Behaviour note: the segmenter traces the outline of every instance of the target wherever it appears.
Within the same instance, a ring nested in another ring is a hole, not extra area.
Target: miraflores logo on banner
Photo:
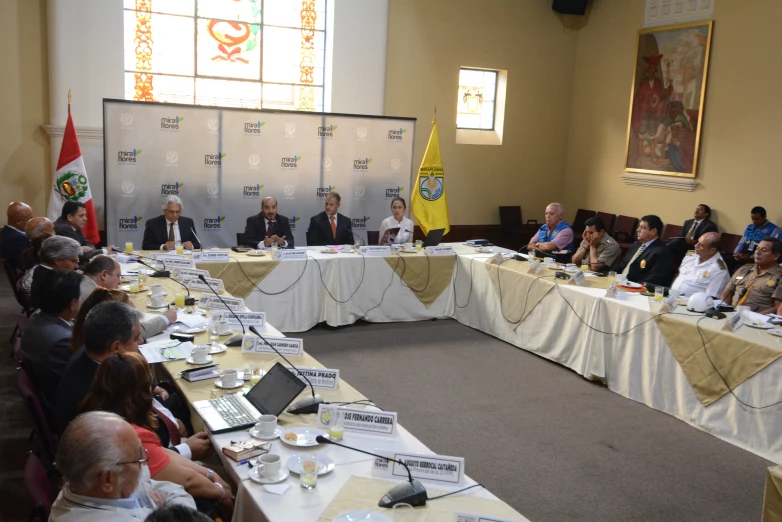
[[[290,229],[292,230],[296,228],[296,223],[302,219],[298,216],[292,216],[289,220]]]
[[[139,230],[139,224],[142,220],[142,216],[134,216],[127,218],[119,218],[118,227],[120,231],[135,231]]]
[[[212,133],[219,131],[219,120],[216,118],[212,118],[208,120],[207,124],[208,130]]]
[[[355,229],[359,229],[361,230],[366,229],[368,222],[371,218],[368,216],[362,216],[364,217],[356,218],[352,218],[352,228]]]
[[[399,159],[392,159],[391,162],[391,169],[395,171],[400,169],[401,167],[401,160]]]
[[[392,141],[403,142],[403,136],[407,130],[403,128],[397,129],[392,129],[388,131],[388,140]]]
[[[358,127],[356,128],[357,140],[360,141],[367,141],[368,137],[368,131],[367,127]]]
[[[130,150],[122,150],[118,151],[117,157],[117,161],[119,165],[136,165],[138,161],[138,156],[143,152],[139,149],[132,149]]]
[[[296,155],[290,157],[282,157],[280,164],[282,170],[298,170],[298,163],[302,158],[302,156]]]
[[[175,116],[173,117],[164,117],[160,119],[160,127],[161,131],[180,131],[180,125],[184,118],[179,116]]]
[[[129,129],[133,127],[134,119],[132,114],[123,111],[120,115],[121,128],[125,129]]]
[[[294,199],[295,187],[294,185],[286,185],[283,187],[283,191],[285,198],[286,199]]]
[[[222,223],[224,223],[226,216],[218,216],[215,218],[205,218],[203,223],[203,227],[204,231],[220,231]]]
[[[254,170],[256,170],[260,168],[260,156],[257,154],[250,154],[248,157],[248,168]]]
[[[321,162],[324,171],[331,171],[332,167],[332,158],[330,157],[324,157]]]
[[[290,138],[294,138],[295,137],[296,129],[296,125],[293,123],[286,123],[284,126],[285,133],[286,137]]]
[[[177,151],[167,151],[166,153],[166,157],[167,165],[171,167],[172,166],[178,166],[178,160],[179,156]]]
[[[354,159],[353,164],[353,172],[368,172],[370,163],[372,162],[372,158],[367,158],[360,159]]]
[[[123,197],[134,197],[134,192],[135,186],[133,182],[131,181],[125,181],[121,183],[121,188],[123,195]]]
[[[330,185],[326,187],[318,187],[316,190],[316,194],[317,198],[325,198],[328,194],[336,189],[336,185]]]
[[[403,191],[404,187],[399,186],[395,188],[387,188],[386,191],[386,198],[389,199],[395,198],[397,197],[401,197],[401,192]]]
[[[227,154],[222,152],[218,152],[217,154],[208,154],[204,155],[204,167],[215,167],[222,166],[222,162],[224,158],[225,158]]]
[[[255,185],[248,185],[243,187],[242,198],[260,198],[260,193],[264,186],[263,184],[257,184]]]
[[[252,136],[261,136],[261,129],[265,124],[265,122],[259,121],[253,122],[244,122],[244,134]]]
[[[207,183],[206,187],[207,193],[207,198],[212,199],[218,198],[219,196],[219,185],[216,183]]]
[[[161,184],[161,196],[176,195],[180,195],[180,189],[184,186],[184,182],[176,182],[173,184]]]
[[[354,191],[356,198],[360,199],[364,197],[366,193],[366,189],[365,186],[357,186]]]
[[[317,134],[320,139],[334,139],[334,132],[337,128],[336,124],[323,127],[318,127]]]

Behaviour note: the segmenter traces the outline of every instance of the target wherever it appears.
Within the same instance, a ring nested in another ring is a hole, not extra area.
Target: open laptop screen
[[[260,412],[277,416],[296,398],[307,385],[299,379],[290,371],[278,362],[261,379],[245,396]]]

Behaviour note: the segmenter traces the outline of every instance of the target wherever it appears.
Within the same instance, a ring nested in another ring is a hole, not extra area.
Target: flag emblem
[[[86,176],[82,174],[78,174],[72,171],[68,171],[56,179],[54,188],[63,198],[69,201],[79,201],[86,194],[89,189]]]

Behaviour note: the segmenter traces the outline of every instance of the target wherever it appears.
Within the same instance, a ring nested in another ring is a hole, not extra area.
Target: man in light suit
[[[56,390],[65,367],[71,355],[69,348],[72,331],[71,322],[78,314],[81,276],[74,271],[47,270],[42,275],[42,282],[39,290],[40,310],[31,316],[22,336],[21,353],[34,381],[41,393],[44,402],[51,412],[56,399]]]
[[[710,220],[711,210],[709,206],[705,204],[699,204],[696,209],[693,215],[693,219],[686,220],[682,228],[682,237],[674,239],[668,245],[672,252],[681,259],[689,250],[694,249],[695,245],[703,234],[710,232],[718,232],[718,228],[716,224]]]
[[[290,227],[290,219],[277,213],[277,200],[273,197],[267,197],[262,200],[262,209],[261,213],[247,218],[244,241],[246,245],[255,248],[269,247],[274,243],[283,248],[294,248],[294,239]]]
[[[626,275],[629,281],[638,283],[662,286],[670,286],[674,268],[674,258],[667,246],[658,238],[663,226],[661,219],[655,215],[648,215],[641,218],[637,231],[638,242],[633,245],[627,252],[623,260],[613,268],[616,272]]]
[[[197,249],[201,246],[194,232],[195,228],[194,222],[191,218],[180,216],[183,207],[182,200],[177,196],[170,195],[164,201],[162,207],[164,214],[149,220],[146,224],[142,246],[143,250],[174,250],[178,242],[186,249]]]
[[[350,218],[338,213],[338,210],[341,203],[341,196],[336,192],[332,191],[325,197],[325,210],[317,215],[312,217],[307,232],[307,241],[309,246],[352,244],[354,243],[354,237],[352,231]]]
[[[22,202],[12,202],[7,209],[7,223],[0,232],[0,258],[8,261],[15,273],[14,275],[18,276],[19,264],[19,259],[21,252],[29,246],[29,239],[24,231],[27,223],[32,217],[32,209],[26,204]]]

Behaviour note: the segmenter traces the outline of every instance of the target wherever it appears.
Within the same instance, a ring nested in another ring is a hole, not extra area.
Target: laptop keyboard
[[[241,403],[234,395],[228,395],[221,398],[215,399],[211,399],[210,402],[217,411],[222,417],[226,423],[232,427],[253,424],[255,420],[252,415]]]

